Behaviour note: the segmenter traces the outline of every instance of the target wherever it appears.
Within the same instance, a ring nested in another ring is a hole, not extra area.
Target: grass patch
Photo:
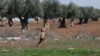
[[[44,48],[40,49],[42,48],[37,49],[39,48],[20,48],[22,49],[15,48],[3,49],[5,48],[0,48],[0,56],[99,56],[100,54],[100,50],[92,49],[42,49]],[[3,50],[4,50],[4,51],[3,52]]]

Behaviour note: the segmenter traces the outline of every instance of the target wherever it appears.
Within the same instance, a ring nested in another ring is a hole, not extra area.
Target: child
[[[44,27],[42,30],[41,28],[41,33],[39,35],[40,40],[39,41],[37,45],[38,48],[43,42],[44,44],[46,33]]]

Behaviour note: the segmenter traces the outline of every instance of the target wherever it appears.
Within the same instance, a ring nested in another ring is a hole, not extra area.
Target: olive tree
[[[40,12],[41,11],[39,5],[40,7],[40,0],[11,0],[11,1],[9,5],[7,13],[10,18],[14,17],[16,17],[17,16],[20,20],[22,28],[21,27],[22,30],[27,29],[28,29],[28,17],[32,17],[41,15]],[[11,14],[11,17],[10,16]]]

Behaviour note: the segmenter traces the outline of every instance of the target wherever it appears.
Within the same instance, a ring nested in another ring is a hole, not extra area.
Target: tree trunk
[[[98,21],[98,18],[92,18],[92,21]]]
[[[47,20],[45,18],[44,21],[43,23],[45,24],[43,26],[44,28],[47,22]]]
[[[21,25],[22,26],[21,29],[23,30],[27,30],[28,28],[28,18],[24,18],[26,17],[20,19]]]
[[[43,27],[45,27],[46,24],[48,19],[47,17],[47,13],[46,15],[45,13],[44,17],[43,21],[44,19],[43,23],[44,23]]]
[[[19,17],[21,24],[21,30],[27,30],[28,28],[28,17],[22,17],[19,15],[17,16]]]
[[[3,27],[4,26],[3,23],[2,19],[0,19],[0,27]]]
[[[37,17],[35,17],[35,21],[37,22],[38,25],[39,18]]]
[[[82,23],[87,24],[89,20],[87,19],[89,18],[84,18],[84,22]]]
[[[78,25],[79,24],[83,24],[83,18],[81,18],[80,17]]]
[[[62,20],[61,20],[59,28],[66,28],[66,25],[65,18],[64,16]]]
[[[10,19],[9,17],[8,22],[9,27],[12,27],[13,25],[13,21],[11,17]]]
[[[95,18],[95,21],[98,21],[98,18]]]
[[[59,19],[58,22],[61,22],[61,17],[57,18]]]
[[[74,18],[71,18],[69,27],[72,27],[74,24]]]
[[[25,30],[29,29],[28,28],[28,16],[30,12],[30,9],[28,12],[23,15],[23,18],[17,11],[17,16],[19,17],[21,24],[22,28],[20,29]]]

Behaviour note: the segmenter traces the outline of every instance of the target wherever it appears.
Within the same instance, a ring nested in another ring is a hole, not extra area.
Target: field
[[[11,50],[7,49],[9,50],[4,50],[0,51],[0,56],[99,56],[100,54],[100,50],[91,50],[87,49],[89,50],[85,49],[73,49],[75,50],[67,49],[32,49],[28,48],[26,49],[22,48],[24,49],[9,49]]]
[[[54,22],[50,21],[50,30],[49,30],[47,38],[45,43],[44,44],[37,48],[36,45],[38,43],[39,39],[37,38],[35,38],[34,33],[36,36],[40,32],[39,29],[42,28],[43,24],[44,23],[40,22],[38,24],[34,22],[33,23],[29,23],[29,30],[25,31],[24,33],[21,31],[20,30],[21,27],[19,23],[14,23],[14,26],[12,27],[11,28],[5,25],[4,27],[0,27],[0,56],[100,56],[100,21],[95,22],[91,21],[87,24],[79,25],[78,26],[76,22],[75,25],[71,27],[63,28],[58,28],[59,26],[59,22]],[[12,37],[17,37],[20,39],[9,39],[9,37],[14,38]],[[69,23],[70,22],[66,20],[66,25],[67,27]],[[21,40],[20,38],[21,36]]]

